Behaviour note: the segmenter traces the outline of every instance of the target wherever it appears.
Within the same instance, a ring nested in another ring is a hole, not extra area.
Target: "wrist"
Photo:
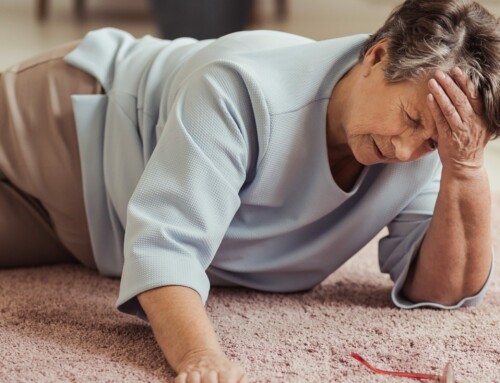
[[[479,198],[484,203],[489,200],[488,204],[491,204],[490,189],[488,174],[484,167],[475,169],[463,169],[459,171],[456,169],[452,169],[443,167],[441,177],[439,194],[442,200],[444,197],[450,204],[452,201],[469,204],[477,205]]]
[[[442,175],[442,180],[446,179],[449,180],[457,180],[462,182],[467,181],[481,181],[487,179],[488,177],[486,169],[484,165],[470,166],[448,165],[443,164]]]

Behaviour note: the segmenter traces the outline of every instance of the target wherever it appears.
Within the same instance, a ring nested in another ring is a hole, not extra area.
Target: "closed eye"
[[[417,117],[417,118],[411,116],[407,111],[400,97],[400,107],[402,112],[403,112],[405,120],[415,129],[423,127],[422,126],[420,118]]]
[[[416,128],[420,128],[421,126],[420,120],[417,119],[412,117],[405,111],[406,118],[407,118],[412,125],[412,126]]]

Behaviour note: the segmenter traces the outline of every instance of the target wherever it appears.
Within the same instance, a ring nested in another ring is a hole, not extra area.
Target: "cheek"
[[[359,118],[354,119],[349,126],[347,134],[350,137],[356,137],[376,134],[380,134],[379,129],[380,131],[380,124],[376,124],[376,120],[369,119],[364,116],[359,116]]]
[[[370,137],[365,135],[358,136],[352,137],[348,140],[353,155],[358,162],[364,165],[371,165],[378,162],[378,158],[376,157],[372,143]]]
[[[384,98],[378,100],[366,101],[364,103],[356,105],[356,110],[349,124],[348,135],[352,136],[361,135],[365,135],[392,136],[400,134],[406,128],[403,123],[399,106],[394,102],[390,102]]]
[[[352,124],[350,125],[349,134],[350,136],[367,135],[390,135],[394,127],[394,122],[389,120],[383,113],[369,113],[362,111],[352,120]]]

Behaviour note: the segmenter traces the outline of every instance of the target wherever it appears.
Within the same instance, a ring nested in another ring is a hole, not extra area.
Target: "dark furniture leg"
[[[75,14],[76,18],[81,20],[82,19],[84,18],[85,10],[85,0],[75,0],[74,9]]]
[[[285,19],[288,14],[288,5],[287,0],[276,0],[276,14],[277,18],[281,20]]]
[[[45,20],[47,18],[48,8],[48,0],[38,0],[37,3],[36,15],[38,20],[41,21]]]

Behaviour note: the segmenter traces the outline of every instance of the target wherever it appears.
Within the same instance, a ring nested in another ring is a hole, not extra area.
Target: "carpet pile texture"
[[[349,355],[355,351],[380,369],[439,373],[447,361],[451,361],[458,382],[500,383],[500,266],[497,261],[494,283],[480,306],[449,311],[429,309],[401,310],[394,307],[390,301],[391,280],[379,272],[377,258],[377,240],[381,234],[313,291],[295,294],[268,294],[242,289],[213,288],[206,306],[228,356],[240,361],[247,371],[251,382],[411,382],[415,380],[373,374]],[[175,375],[167,365],[147,323],[116,311],[114,305],[120,281],[103,277],[78,265],[60,265],[0,271],[0,382],[170,382]],[[500,194],[493,196],[493,227],[495,252],[500,254]]]

